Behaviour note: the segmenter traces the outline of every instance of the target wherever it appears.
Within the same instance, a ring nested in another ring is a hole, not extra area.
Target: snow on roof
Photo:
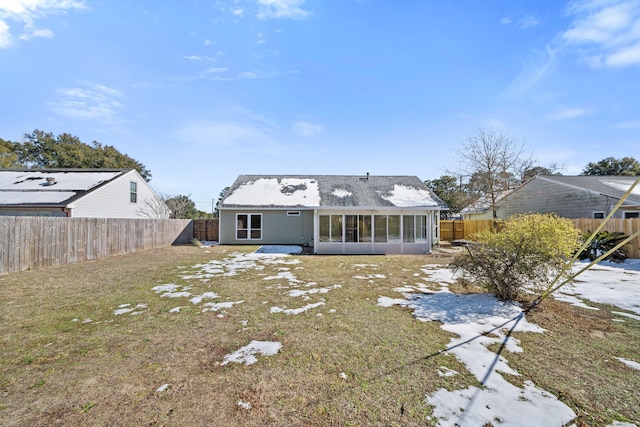
[[[339,198],[343,198],[354,195],[349,191],[344,189],[336,188],[338,189],[334,189],[334,190],[331,194]]]
[[[607,179],[602,179],[601,182],[605,185],[626,193],[629,189],[631,187],[630,183],[619,181]],[[634,189],[630,194],[640,196],[640,185],[637,185]]]
[[[246,206],[256,205],[265,206],[287,206],[291,207],[300,206],[319,206],[320,202],[320,195],[317,181],[313,179],[295,178],[261,178],[256,180],[247,182],[242,184],[225,199],[224,203],[233,205]]]
[[[420,207],[435,209],[447,209],[446,205],[416,176],[383,176],[313,175],[295,176],[273,175],[241,175],[236,180],[222,204],[222,208],[239,207],[341,207],[362,207],[366,208],[383,207],[397,208]]]
[[[0,170],[0,205],[50,204],[62,204],[80,194],[91,190],[104,182],[109,181],[121,174],[125,170],[95,170],[91,169],[83,170],[65,170],[53,169],[51,170]]]
[[[596,193],[620,199],[624,194],[638,178],[633,176],[538,176],[533,179],[539,179]],[[631,204],[636,205],[640,204],[640,186],[636,186],[634,190],[626,200],[626,204]]]
[[[429,206],[438,206],[438,204],[431,196],[430,191],[422,189],[401,185],[394,185],[393,189],[389,195],[381,195],[382,198],[390,202],[397,207]]]

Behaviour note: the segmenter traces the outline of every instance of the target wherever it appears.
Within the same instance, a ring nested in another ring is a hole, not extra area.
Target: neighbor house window
[[[342,215],[320,215],[319,220],[319,238],[320,242],[342,242]]]
[[[639,212],[635,211],[636,212],[628,211],[626,212],[624,212],[624,219],[640,218],[639,217]]]
[[[236,238],[239,240],[260,240],[262,237],[262,214],[237,214]]]
[[[133,181],[131,181],[130,184],[130,202],[133,203],[137,203],[137,183]]]
[[[604,212],[594,212],[593,214],[593,218],[596,219],[604,219],[605,217],[605,216]]]
[[[299,216],[301,215],[300,211],[287,211],[287,216]]]

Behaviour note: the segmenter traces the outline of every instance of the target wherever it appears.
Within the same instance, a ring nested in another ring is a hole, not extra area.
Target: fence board
[[[108,256],[168,245],[189,243],[193,236],[193,226],[191,220],[129,219],[63,218],[0,216],[0,274],[9,273],[101,258]]]
[[[451,241],[459,239],[470,239],[473,234],[483,230],[492,228],[493,220],[467,220],[461,221],[441,220],[441,240],[446,241]],[[631,219],[612,219],[607,222],[603,229],[610,232],[622,232],[625,236],[629,236],[640,230],[640,219],[635,218]],[[577,228],[584,232],[595,230],[603,220],[599,219],[586,219],[582,218],[572,220]],[[640,258],[640,237],[638,237],[627,244],[623,248],[629,258]],[[462,233],[458,230],[463,229]]]
[[[193,237],[201,241],[219,241],[219,219],[197,219],[193,221],[194,231],[194,235]]]

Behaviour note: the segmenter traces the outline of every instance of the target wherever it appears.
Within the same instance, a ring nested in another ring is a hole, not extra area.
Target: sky
[[[17,142],[34,130],[75,135],[87,144],[94,141],[113,146],[144,164],[152,173],[151,187],[163,195],[189,195],[200,210],[210,211],[221,190],[242,174],[415,175],[426,181],[460,169],[459,148],[479,129],[503,131],[525,145],[527,155],[540,165],[558,164],[565,175],[579,174],[587,164],[608,157],[640,156],[640,0],[519,1],[461,0],[444,2],[363,0],[189,0],[179,2],[83,0],[0,0],[0,138]]]
[[[503,374],[521,376],[509,364],[510,354],[525,351],[510,331],[545,334],[546,330],[527,320],[519,303],[500,301],[490,294],[457,294],[450,291],[449,285],[456,281],[455,274],[445,266],[429,264],[424,266],[400,287],[391,288],[377,299],[377,305],[383,307],[401,306],[412,310],[415,318],[421,322],[437,321],[452,337],[446,350],[462,363],[483,387],[457,385],[458,389],[448,390],[443,388],[426,395],[425,405],[433,405],[433,421],[441,426],[484,425],[500,420],[504,426],[567,425],[577,416],[572,409],[552,394],[528,380],[521,378],[522,388],[513,381],[507,381]],[[292,298],[285,307],[271,306],[268,311],[274,316],[309,315],[331,318],[337,312],[327,294],[335,294],[342,284],[319,288],[318,282],[307,282],[296,278],[296,271],[304,262],[295,256],[284,254],[300,254],[300,248],[289,246],[265,246],[253,253],[230,252],[224,259],[213,259],[207,263],[181,267],[181,279],[191,281],[187,285],[161,284],[150,289],[161,298],[171,298],[177,305],[170,311],[178,316],[185,305],[203,307],[202,312],[215,311],[218,318],[223,318],[242,301],[214,302],[225,299],[224,295],[209,291],[199,295],[198,291],[204,284],[209,290],[218,278],[236,275],[239,271],[258,270],[265,272],[261,280],[267,289],[276,289]],[[610,304],[624,311],[612,311],[614,322],[625,322],[629,319],[640,319],[640,294],[636,291],[640,281],[640,260],[632,259],[622,263],[603,262],[580,274],[574,284],[563,287],[551,297],[591,310],[600,310],[592,302]],[[216,365],[261,363],[265,357],[277,357],[281,350],[286,351],[286,345],[280,342],[251,340],[231,354],[227,354]],[[354,278],[374,284],[390,283],[377,264],[354,264]],[[132,303],[119,306],[112,315],[139,315],[146,312],[148,304]],[[634,375],[640,368],[640,358],[631,360],[619,357],[613,349],[610,357],[629,368],[629,375]],[[358,381],[358,373],[348,371],[337,374],[343,380],[349,382]],[[440,365],[437,373],[442,376],[454,376],[461,373]],[[252,401],[239,400],[237,405],[246,410],[252,410]],[[157,394],[170,389],[172,383],[164,383],[156,389]],[[610,427],[632,427],[638,424],[615,422]],[[504,351],[497,353],[488,347],[504,344]],[[243,320],[241,332],[251,330],[248,320]],[[587,262],[576,262],[573,269],[577,273]],[[92,323],[92,319],[85,319],[82,323]],[[266,276],[276,270],[276,275]]]

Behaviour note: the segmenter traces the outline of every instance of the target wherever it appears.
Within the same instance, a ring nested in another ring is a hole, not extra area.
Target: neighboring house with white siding
[[[220,244],[288,244],[308,246],[317,254],[349,254],[430,253],[433,245],[439,241],[439,212],[449,208],[416,176],[367,176],[308,175],[241,175],[230,188],[228,194],[219,206],[220,218]]]
[[[533,212],[542,213],[555,213],[560,216],[568,218],[603,218],[608,215],[615,206],[638,178],[630,176],[557,176],[536,176],[527,181],[497,203],[497,213],[499,218],[507,218],[513,215]],[[640,186],[636,186],[620,208],[612,218],[638,218],[640,214]]]
[[[0,169],[0,215],[11,216],[40,216],[106,218],[169,218],[170,211],[164,202],[135,169]]]

